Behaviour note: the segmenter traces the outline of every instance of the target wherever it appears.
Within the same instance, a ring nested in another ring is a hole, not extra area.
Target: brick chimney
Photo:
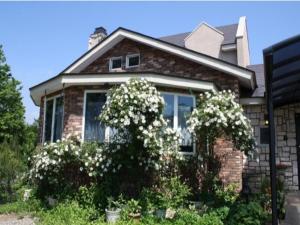
[[[105,28],[101,27],[97,27],[97,29],[96,27],[94,33],[90,35],[88,45],[88,49],[91,49],[92,48],[100,42],[105,38],[106,38],[107,34],[107,32]]]

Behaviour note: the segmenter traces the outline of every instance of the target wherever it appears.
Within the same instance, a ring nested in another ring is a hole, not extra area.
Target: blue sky
[[[30,123],[38,116],[38,109],[31,100],[28,88],[57,74],[83,53],[87,50],[88,36],[98,26],[104,26],[110,33],[119,26],[134,30],[151,36],[156,37],[193,30],[198,24],[204,21],[214,26],[237,23],[240,16],[247,16],[251,59],[251,64],[262,63],[262,49],[281,40],[300,33],[300,21],[299,17],[300,7],[300,2],[201,2],[0,2],[0,44],[3,45],[7,60],[15,77],[22,82],[23,88],[22,92],[24,104],[26,108],[26,121]]]

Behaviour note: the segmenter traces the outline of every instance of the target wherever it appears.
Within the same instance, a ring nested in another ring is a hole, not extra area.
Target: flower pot
[[[165,218],[169,219],[173,219],[175,216],[176,212],[177,211],[171,208],[168,208],[166,211]]]
[[[141,217],[141,213],[130,213],[129,215],[130,219],[134,220],[135,222],[139,222]]]
[[[203,204],[199,201],[190,201],[191,206],[195,207],[196,210],[202,209],[201,208]]]
[[[109,210],[107,209],[105,210],[106,214],[106,222],[110,223],[114,223],[118,221],[117,220],[120,218],[120,211],[122,210],[118,209],[114,210]]]
[[[157,209],[155,212],[156,217],[162,219],[164,219],[166,216],[166,209]]]

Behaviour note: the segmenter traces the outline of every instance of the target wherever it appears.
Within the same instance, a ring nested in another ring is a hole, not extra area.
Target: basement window
[[[56,142],[56,141],[61,139],[62,135],[63,119],[63,97],[61,96],[55,96],[57,97],[50,98],[46,100],[45,107],[45,112],[44,119],[45,117],[44,130],[44,141],[47,142]]]
[[[138,54],[134,54],[130,55],[127,55],[126,58],[126,68],[138,67],[140,63],[140,55]]]
[[[110,58],[109,67],[109,69],[110,71],[115,70],[122,69],[122,57],[112,57],[114,58]]]

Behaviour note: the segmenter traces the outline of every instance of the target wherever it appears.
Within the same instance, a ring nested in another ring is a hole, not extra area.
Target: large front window
[[[62,135],[63,119],[63,97],[61,96],[57,96],[59,97],[50,98],[46,100],[45,109],[45,118],[44,137],[44,141],[49,142],[54,142],[60,139],[61,139]]]
[[[162,95],[164,99],[165,103],[164,114],[164,118],[168,121],[168,125],[173,128],[178,130],[181,134],[182,136],[182,140],[180,145],[181,149],[181,152],[186,153],[192,153],[194,152],[194,148],[193,139],[191,135],[188,131],[186,122],[195,106],[195,100],[194,96],[175,94],[163,93]]]
[[[193,140],[191,135],[188,131],[186,122],[192,111],[195,105],[195,101],[194,96],[175,94],[164,93],[162,95],[165,101],[164,117],[168,122],[168,126],[177,129],[181,133],[182,137],[181,148],[181,152],[186,153],[194,153],[194,147]],[[102,125],[98,118],[101,113],[103,105],[105,104],[106,98],[106,93],[97,91],[88,91],[85,93],[84,114],[84,124],[83,133],[84,141],[90,141],[105,142],[103,141],[108,140],[114,131]]]
[[[84,119],[84,141],[95,141],[102,142],[105,140],[106,134],[105,127],[99,122],[98,118],[102,110],[103,105],[105,104],[106,98],[106,93],[100,92],[87,92],[85,96],[85,100]]]

